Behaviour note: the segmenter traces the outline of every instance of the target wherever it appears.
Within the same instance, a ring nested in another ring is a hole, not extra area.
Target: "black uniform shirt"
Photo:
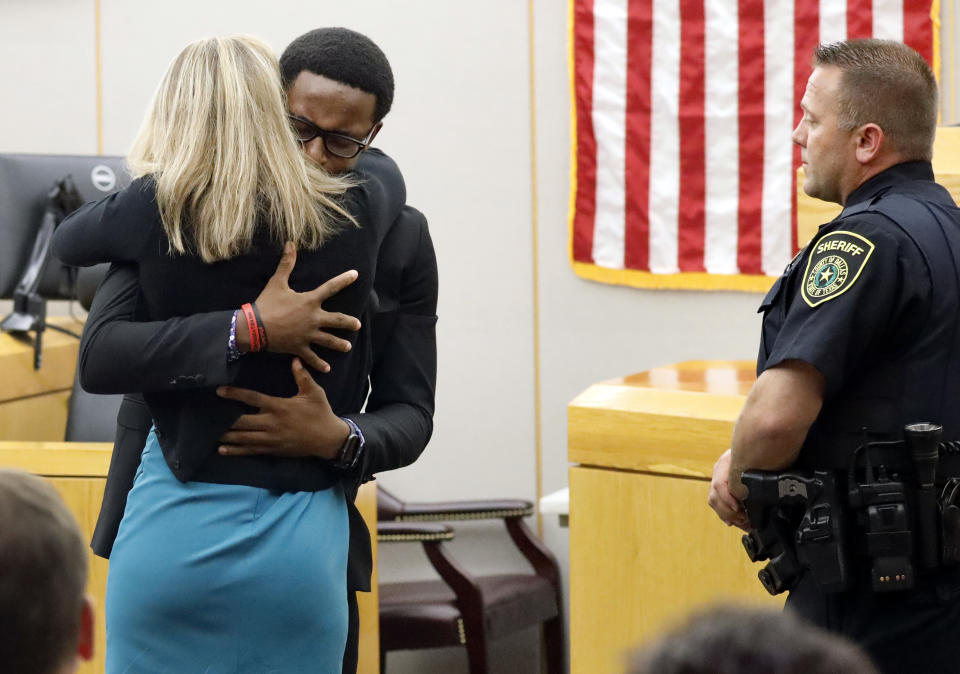
[[[838,394],[850,377],[873,361],[897,352],[914,339],[930,307],[931,271],[915,242],[884,215],[874,212],[862,212],[844,218],[844,214],[905,181],[933,181],[933,170],[929,162],[911,162],[895,166],[865,182],[849,196],[843,213],[831,222],[821,226],[816,236],[791,262],[763,300],[760,310],[764,315],[757,369],[758,374],[789,359],[801,360],[815,367],[826,380],[825,401]]]

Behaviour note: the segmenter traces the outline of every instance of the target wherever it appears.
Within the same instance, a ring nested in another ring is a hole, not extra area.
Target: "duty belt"
[[[866,443],[869,447],[869,460],[875,466],[884,466],[889,473],[912,475],[916,468],[906,440],[895,440],[893,441],[873,441]],[[938,442],[935,481],[941,485],[951,478],[960,477],[960,441]],[[851,456],[843,452],[830,453],[817,463],[817,469],[847,471],[851,468]]]
[[[757,576],[771,595],[792,589],[803,572],[810,572],[826,594],[846,590],[850,583],[850,550],[854,548],[867,558],[874,591],[883,592],[912,588],[916,573],[925,573],[960,563],[960,443],[940,441],[942,428],[933,424],[920,423],[905,425],[903,441],[866,442],[853,453],[842,470],[790,471],[782,472],[746,471],[741,478],[749,493],[744,503],[751,528],[742,541],[751,561],[769,561]]]

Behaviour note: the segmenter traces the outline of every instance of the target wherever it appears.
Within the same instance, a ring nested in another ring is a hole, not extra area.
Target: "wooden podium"
[[[621,673],[630,650],[695,609],[721,600],[782,605],[783,597],[770,598],[755,576],[760,566],[749,563],[740,541],[741,530],[724,526],[706,503],[713,463],[729,445],[735,419],[755,378],[753,361],[689,361],[593,385],[573,401],[568,407],[568,436],[570,468],[570,605],[571,670],[573,674]]]

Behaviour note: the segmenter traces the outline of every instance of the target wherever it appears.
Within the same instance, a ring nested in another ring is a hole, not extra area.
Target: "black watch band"
[[[354,468],[358,462],[364,445],[364,440],[362,432],[353,420],[342,416],[342,420],[346,422],[350,427],[350,431],[341,448],[336,459],[331,462],[336,469],[344,471],[348,471]]]

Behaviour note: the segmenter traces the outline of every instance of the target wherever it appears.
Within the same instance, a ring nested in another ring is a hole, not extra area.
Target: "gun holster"
[[[775,595],[793,588],[804,570],[811,572],[824,592],[838,592],[848,588],[849,576],[841,506],[833,473],[824,471],[775,473],[764,471],[746,471],[740,478],[748,490],[745,506],[751,529],[741,540],[751,561],[770,561],[757,573],[760,581],[770,594]]]
[[[960,563],[960,478],[949,478],[941,491],[939,500],[942,561],[944,565],[955,565]]]

